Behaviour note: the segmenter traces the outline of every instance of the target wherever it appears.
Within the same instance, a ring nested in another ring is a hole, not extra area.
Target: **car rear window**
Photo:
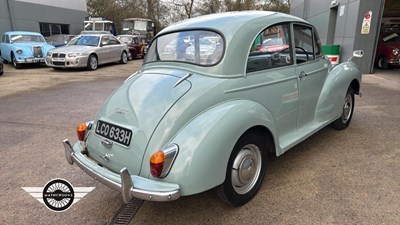
[[[213,31],[203,30],[193,30],[189,31],[184,31],[171,33],[160,36],[153,41],[150,47],[145,63],[157,61],[176,61],[190,63],[205,66],[215,65],[222,59],[224,51],[224,40],[221,35]]]

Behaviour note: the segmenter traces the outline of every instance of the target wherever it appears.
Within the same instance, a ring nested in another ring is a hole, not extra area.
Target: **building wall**
[[[330,44],[341,45],[341,53],[340,57],[342,62],[351,57],[353,50],[360,49],[364,49],[364,57],[361,59],[353,59],[359,66],[363,73],[371,73],[373,68],[376,43],[382,15],[384,0],[337,0],[339,6],[335,7],[331,7],[332,0],[292,0],[290,14],[303,18],[313,24],[317,29],[323,45]],[[372,18],[370,32],[369,34],[361,34],[362,21],[364,16],[368,11],[372,11]]]
[[[83,21],[87,13],[86,0],[6,0],[0,0],[0,34],[1,34],[7,31],[16,30],[40,32],[40,23],[68,24],[70,34],[79,34],[83,27]]]

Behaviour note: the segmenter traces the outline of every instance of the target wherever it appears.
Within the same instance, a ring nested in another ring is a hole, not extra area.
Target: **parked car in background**
[[[48,43],[56,47],[60,47],[66,45],[71,39],[75,37],[75,35],[62,34],[58,34],[56,35],[52,35],[46,38],[47,43]]]
[[[3,75],[4,71],[3,63],[1,57],[0,58],[0,76]]]
[[[376,66],[380,69],[387,69],[392,66],[395,67],[399,67],[400,65],[400,35],[399,37],[400,32],[393,32],[389,33],[381,33],[379,40],[376,54],[376,58],[375,62]]]
[[[250,201],[260,188],[264,177],[268,154],[280,155],[321,129],[329,125],[338,130],[347,129],[354,113],[355,94],[360,94],[361,74],[355,63],[350,60],[334,67],[323,54],[316,29],[305,20],[282,13],[262,11],[241,11],[201,16],[177,23],[164,29],[153,38],[141,69],[127,78],[119,88],[113,92],[92,121],[82,123],[77,127],[78,141],[73,146],[67,139],[63,141],[66,159],[71,166],[74,162],[85,172],[107,186],[121,191],[124,202],[128,203],[132,197],[152,201],[168,201],[214,189],[223,201],[233,206],[240,206]],[[260,43],[269,37],[267,30],[282,33],[288,46],[286,50],[260,51],[253,47],[257,36],[261,35]],[[355,51],[354,56],[362,57],[362,51]],[[202,60],[205,54],[213,60]],[[213,44],[203,40],[215,40]]]
[[[117,38],[122,42],[127,44],[129,49],[129,57],[128,55],[129,60],[132,60],[134,58],[144,58],[145,54],[145,50],[147,45],[146,38],[144,35],[118,35]]]
[[[128,49],[126,44],[120,42],[117,38],[110,34],[96,34],[83,34],[74,38],[65,46],[56,48],[48,52],[46,56],[46,64],[54,69],[69,68],[80,68],[85,67],[89,70],[96,70],[100,64],[115,62],[127,63],[128,57]]]
[[[280,38],[279,37],[275,38],[269,38],[263,41],[263,43],[259,45],[259,51],[272,52],[273,52],[286,49],[290,46],[285,43],[284,42],[284,38]]]
[[[15,31],[3,33],[2,39],[0,45],[0,55],[3,59],[3,61],[13,63],[13,66],[17,69],[21,68],[23,64],[32,63],[45,63],[45,56],[49,50],[53,49],[54,46],[47,44],[44,38],[41,34],[33,32]]]

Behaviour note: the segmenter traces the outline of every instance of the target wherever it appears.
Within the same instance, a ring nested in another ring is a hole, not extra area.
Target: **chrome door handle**
[[[307,77],[307,74],[303,71],[302,71],[299,76],[300,79]]]

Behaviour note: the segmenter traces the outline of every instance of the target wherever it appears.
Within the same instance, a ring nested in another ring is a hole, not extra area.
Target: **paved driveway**
[[[355,113],[350,127],[344,131],[336,131],[327,127],[278,158],[271,159],[267,169],[267,176],[260,191],[254,200],[240,208],[232,208],[223,204],[212,191],[166,203],[145,202],[130,224],[400,224],[400,73],[396,71],[392,73],[379,71],[377,75],[363,75],[362,98],[356,97]],[[113,65],[105,66],[94,72],[80,71],[55,71],[46,67],[15,70],[6,64],[4,77],[0,77],[0,181],[0,224],[106,224],[123,203],[120,194],[95,181],[75,166],[66,163],[61,142],[65,137],[76,141],[75,126],[80,122],[93,119],[105,99],[125,78],[138,69],[141,61],[134,61],[124,65]],[[65,178],[76,187],[95,187],[94,190],[67,211],[62,213],[51,212],[22,189],[22,187],[42,187],[50,180],[56,178]]]

